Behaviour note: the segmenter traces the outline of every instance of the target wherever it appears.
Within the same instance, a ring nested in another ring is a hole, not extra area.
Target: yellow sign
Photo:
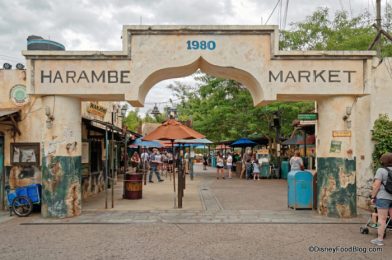
[[[268,154],[269,154],[269,153],[268,149],[259,149],[258,151],[257,149],[257,154],[266,154],[264,155]]]
[[[347,130],[336,130],[332,132],[332,136],[335,137],[351,137],[352,135],[351,136],[351,131]]]
[[[90,104],[87,110],[88,113],[96,115],[100,117],[104,118],[105,114],[106,114],[107,110],[106,108],[99,105],[95,103],[90,103]]]

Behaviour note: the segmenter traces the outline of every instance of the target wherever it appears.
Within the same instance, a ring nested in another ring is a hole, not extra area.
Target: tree
[[[142,121],[142,120],[138,115],[139,111],[137,108],[136,110],[128,112],[128,114],[124,120],[124,125],[128,127],[128,129],[134,132],[137,132],[138,128],[140,125]]]
[[[380,165],[379,160],[382,154],[386,153],[387,152],[392,152],[392,122],[386,114],[382,115],[379,116],[379,117],[374,123],[372,134],[372,139],[375,143],[375,148],[372,155],[373,161],[373,165],[374,169],[377,169]]]
[[[182,102],[176,107],[180,115],[180,120],[184,120],[192,119],[194,128],[198,131],[204,134],[210,139],[214,141],[233,140],[241,137],[258,136],[264,136],[272,140],[275,136],[275,132],[270,126],[274,112],[279,111],[282,118],[282,127],[281,131],[284,136],[288,136],[292,131],[291,123],[297,116],[298,112],[308,112],[314,109],[313,102],[303,102],[285,103],[277,102],[265,107],[254,107],[251,95],[246,88],[236,81],[217,78],[202,74],[200,74],[196,77],[199,87],[192,89],[187,86],[177,82],[169,87]]]
[[[332,20],[329,19],[330,16],[328,8],[320,8],[310,16],[307,17],[304,22],[300,22],[291,24],[292,28],[290,31],[281,31],[281,35],[280,48],[286,50],[367,50],[370,44],[376,36],[376,31],[372,26],[373,22],[370,18],[370,14],[366,12],[361,14],[357,17],[349,18],[347,12],[341,11],[336,12]],[[383,43],[382,56],[391,56],[392,52],[392,47],[391,43],[383,39]],[[386,29],[390,29],[390,23],[392,15],[390,5],[386,7],[385,21],[384,25]]]

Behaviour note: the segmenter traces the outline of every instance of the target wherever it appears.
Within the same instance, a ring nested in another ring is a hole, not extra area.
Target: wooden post
[[[376,0],[376,13],[377,11],[376,18],[376,22],[378,29],[377,27],[378,32],[377,32],[379,36],[377,40],[377,47],[376,49],[378,58],[381,58],[381,54],[382,40],[380,32],[381,32],[381,0]]]

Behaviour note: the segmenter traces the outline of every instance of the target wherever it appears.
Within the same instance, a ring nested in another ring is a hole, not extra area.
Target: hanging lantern
[[[155,116],[161,114],[159,110],[158,109],[157,105],[155,103],[155,105],[151,113],[149,113]]]

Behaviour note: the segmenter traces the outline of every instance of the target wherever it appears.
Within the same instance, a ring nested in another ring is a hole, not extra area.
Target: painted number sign
[[[187,41],[187,49],[190,50],[214,50],[216,47],[216,42],[214,41],[198,41],[196,40],[190,41],[191,40]]]

